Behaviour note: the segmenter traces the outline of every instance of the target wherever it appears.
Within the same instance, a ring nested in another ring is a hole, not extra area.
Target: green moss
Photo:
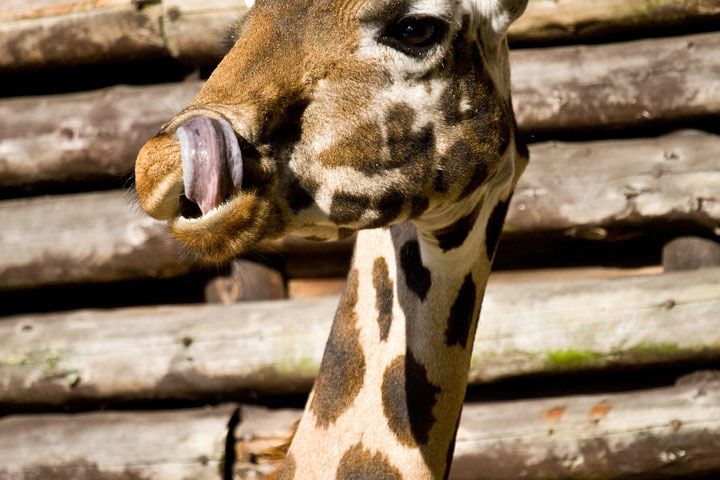
[[[651,344],[649,343],[640,343],[628,349],[629,354],[630,353],[641,355],[664,356],[673,356],[682,353],[682,349],[678,345],[670,343]]]
[[[52,371],[56,370],[58,366],[61,359],[60,354],[56,351],[50,351],[47,355],[45,362],[48,370],[52,372]]]
[[[546,360],[549,365],[555,368],[565,369],[596,365],[601,362],[604,356],[596,352],[581,350],[568,349],[566,350],[551,351],[547,353]]]
[[[274,370],[279,374],[283,375],[288,374],[294,376],[305,376],[314,377],[317,373],[319,369],[319,363],[314,357],[302,357],[285,362],[281,362],[274,365]]]
[[[13,367],[22,366],[27,364],[29,360],[27,356],[23,355],[10,355],[0,359],[0,367]]]

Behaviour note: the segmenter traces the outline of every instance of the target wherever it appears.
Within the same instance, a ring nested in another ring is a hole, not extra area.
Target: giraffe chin
[[[179,216],[169,221],[170,231],[173,237],[186,247],[202,262],[210,264],[220,264],[253,248],[266,238],[277,236],[273,233],[278,231],[277,216],[272,214],[273,208],[270,203],[251,192],[239,192],[205,214],[195,218],[187,218]]]

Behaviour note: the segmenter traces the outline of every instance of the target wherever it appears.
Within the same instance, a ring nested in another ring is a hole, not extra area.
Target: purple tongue
[[[177,130],[176,134],[180,142],[185,196],[198,205],[203,215],[219,205],[228,197],[235,188],[241,185],[243,173],[242,157],[238,141],[232,128],[228,122],[207,117],[198,117],[187,122]]]

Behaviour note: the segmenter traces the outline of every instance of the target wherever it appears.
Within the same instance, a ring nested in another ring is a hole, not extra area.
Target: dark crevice
[[[597,395],[647,390],[674,386],[679,379],[695,372],[709,370],[720,370],[720,358],[714,358],[674,361],[651,364],[615,367],[592,371],[588,370],[564,373],[525,375],[499,380],[479,385],[469,385],[466,396],[466,402],[496,402],[529,399],[550,398],[580,395]]]
[[[233,413],[227,425],[227,434],[226,438],[224,456],[222,464],[222,468],[223,480],[234,480],[233,472],[236,460],[236,450],[235,452],[236,437],[235,433],[238,426],[242,420],[241,415],[241,407],[237,407]]]
[[[709,15],[684,23],[678,23],[683,20],[673,19],[672,12],[667,12],[664,23],[652,26],[628,25],[618,25],[613,31],[603,27],[609,26],[607,22],[580,23],[573,27],[574,33],[566,32],[563,37],[549,39],[537,38],[527,39],[509,38],[510,48],[541,48],[559,46],[608,44],[638,40],[668,38],[707,33],[717,32],[717,27],[720,15]]]
[[[124,84],[129,85],[144,85],[183,81],[191,75],[202,77],[202,73],[183,65],[172,59],[159,58],[157,59],[102,64],[84,65],[58,69],[45,70],[37,69],[13,73],[3,73],[3,87],[0,97],[10,97],[59,94],[65,93],[80,92]]]

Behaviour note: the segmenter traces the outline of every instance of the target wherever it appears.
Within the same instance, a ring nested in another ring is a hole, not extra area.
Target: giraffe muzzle
[[[241,187],[243,176],[243,161],[239,141],[230,124],[226,120],[200,116],[190,120],[177,129],[176,135],[180,144],[184,193],[185,198],[182,203],[183,216],[187,217],[204,215],[219,206]]]

